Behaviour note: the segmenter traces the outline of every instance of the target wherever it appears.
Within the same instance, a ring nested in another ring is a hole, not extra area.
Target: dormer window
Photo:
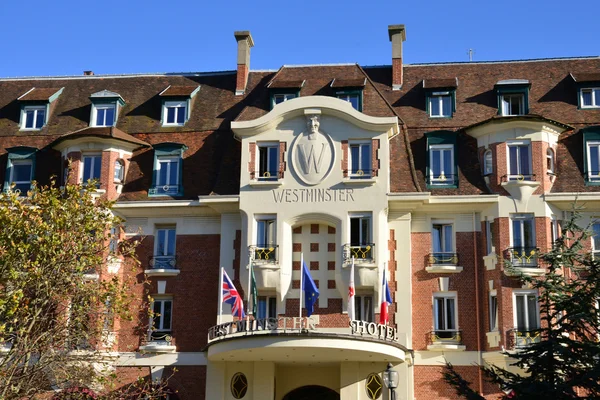
[[[593,126],[582,129],[584,144],[585,157],[584,158],[584,173],[586,185],[600,185],[600,126]]]
[[[458,182],[456,146],[456,133],[449,131],[435,131],[426,134],[427,140],[428,159],[427,168],[427,182],[428,188],[458,188]]]
[[[163,126],[184,126],[190,116],[190,112],[193,99],[200,89],[200,86],[169,86],[158,95],[162,98],[162,114],[161,118]]]
[[[300,96],[300,92],[305,83],[305,80],[291,80],[275,79],[267,85],[270,95],[270,108],[273,109],[275,105],[279,104],[292,99],[296,98]]]
[[[90,97],[92,103],[92,107],[90,121],[90,126],[95,127],[108,127],[115,126],[118,119],[119,109],[125,105],[123,98],[117,93],[106,90],[92,94]]]
[[[6,169],[4,187],[4,191],[13,190],[21,195],[25,196],[31,187],[31,184],[34,178],[35,166],[35,157],[37,150],[36,148],[21,146],[6,149],[8,153],[8,159]]]
[[[423,85],[426,95],[426,106],[428,114],[430,118],[451,118],[456,108],[456,89],[458,85],[458,78],[451,78],[449,79],[428,79],[423,81]]]
[[[580,102],[581,108],[600,108],[600,88],[582,88],[580,91]]]
[[[578,91],[577,95],[578,97],[578,104],[580,109],[589,109],[600,108],[600,73],[596,72],[591,73],[572,73],[571,76],[576,83]]]
[[[18,100],[21,104],[20,130],[40,130],[46,125],[51,103],[57,99],[62,92],[63,88],[33,88],[18,98]]]
[[[496,88],[498,100],[498,114],[502,116],[512,116],[525,115],[529,113],[529,108],[528,97],[530,84],[528,80],[516,79],[510,79],[508,80],[503,80],[496,83]]]
[[[154,171],[153,184],[149,191],[149,196],[183,196],[182,178],[183,164],[183,152],[188,149],[185,145],[176,143],[163,143],[154,145]]]
[[[352,106],[352,107],[358,111],[362,112],[363,108],[363,90],[366,83],[366,78],[360,78],[358,79],[334,79],[330,85],[335,91],[336,98],[349,102]]]

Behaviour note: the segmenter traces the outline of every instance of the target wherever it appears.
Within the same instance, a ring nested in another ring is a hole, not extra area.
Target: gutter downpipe
[[[482,362],[481,339],[480,314],[479,284],[478,264],[479,264],[477,248],[476,225],[476,214],[477,213],[473,212],[473,240],[474,262],[475,294],[476,318],[477,348],[478,360],[479,364],[478,373],[479,393],[483,396],[483,377],[481,368]]]

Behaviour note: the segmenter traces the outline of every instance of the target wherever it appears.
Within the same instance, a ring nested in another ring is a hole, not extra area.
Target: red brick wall
[[[402,58],[393,58],[392,61],[392,84],[395,85],[402,85],[403,83],[403,67]]]
[[[248,80],[249,66],[245,64],[238,64],[237,67],[236,89],[236,91],[245,91]]]
[[[414,366],[414,396],[416,400],[428,400],[457,399],[458,397],[454,389],[444,381],[442,376],[443,366]],[[455,370],[464,378],[471,383],[471,388],[475,390],[479,390],[478,366],[455,366]],[[486,399],[493,400],[502,398],[501,393],[498,387],[489,383],[484,380],[483,389],[483,394]]]

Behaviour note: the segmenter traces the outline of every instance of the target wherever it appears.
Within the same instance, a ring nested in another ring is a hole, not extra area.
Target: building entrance
[[[314,385],[304,386],[293,390],[284,396],[282,400],[340,400],[340,395],[333,390],[326,387]]]

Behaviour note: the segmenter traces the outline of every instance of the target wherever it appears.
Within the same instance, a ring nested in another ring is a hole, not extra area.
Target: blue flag
[[[306,310],[307,308],[307,316],[310,317],[314,311],[314,305],[317,300],[319,296],[319,291],[315,284],[315,283],[310,274],[307,266],[305,262],[303,262],[302,269],[302,288],[300,289],[304,291],[305,305]]]

